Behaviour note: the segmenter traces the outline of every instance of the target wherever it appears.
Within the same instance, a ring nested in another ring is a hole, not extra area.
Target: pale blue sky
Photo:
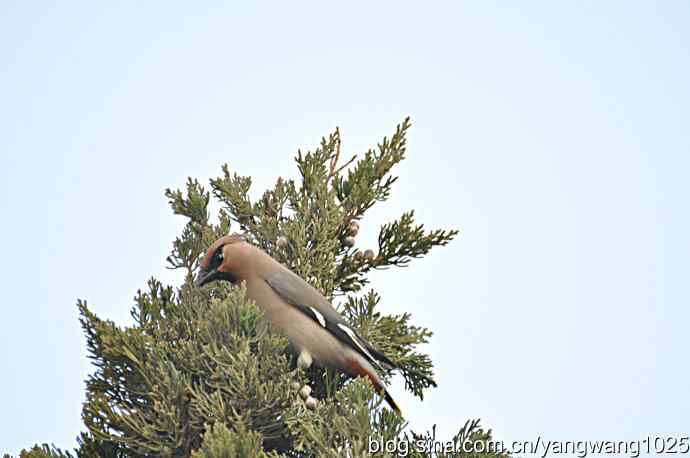
[[[127,325],[133,296],[152,274],[174,284],[180,277],[166,270],[164,260],[183,221],[169,212],[162,189],[182,186],[188,175],[205,180],[219,175],[222,162],[253,178],[259,192],[280,176],[295,176],[292,158],[298,147],[311,148],[338,124],[343,131],[345,152],[360,152],[390,132],[407,114],[413,117],[408,159],[397,169],[401,176],[390,203],[375,210],[362,224],[361,247],[373,245],[376,226],[413,207],[428,227],[460,228],[458,240],[405,270],[377,273],[373,280],[387,312],[411,311],[417,322],[437,332],[428,348],[437,366],[439,386],[421,403],[406,395],[398,378],[393,388],[414,427],[421,430],[436,423],[447,438],[469,417],[479,417],[502,439],[636,439],[651,434],[690,433],[689,309],[690,198],[690,66],[690,5],[686,2],[520,2],[353,2],[334,4],[289,2],[259,3],[248,6],[207,2],[200,9],[183,2],[124,2],[104,8],[104,2],[4,2],[0,8],[0,144],[3,319],[0,345],[0,453],[46,441],[70,448],[79,430],[83,382],[90,369],[74,303],[84,297],[99,315]]]

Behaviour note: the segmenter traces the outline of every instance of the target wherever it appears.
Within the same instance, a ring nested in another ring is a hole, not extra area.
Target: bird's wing
[[[391,360],[374,348],[355,331],[350,326],[321,293],[291,271],[287,270],[281,270],[270,275],[265,280],[278,295],[289,304],[295,307],[316,323],[327,330],[338,340],[354,350],[377,367],[381,369],[385,368],[390,369],[398,366]]]
[[[330,321],[342,323],[346,323],[340,314],[336,311],[328,300],[316,289],[296,274],[288,269],[284,268],[270,274],[265,278],[268,284],[287,302],[293,305],[302,304],[314,307],[325,317]]]

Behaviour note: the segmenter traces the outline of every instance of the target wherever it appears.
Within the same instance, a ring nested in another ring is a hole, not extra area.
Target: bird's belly
[[[248,296],[254,300],[259,308],[263,311],[265,318],[275,327],[286,336],[297,352],[305,351],[309,353],[315,362],[322,366],[338,366],[343,364],[345,357],[351,353],[329,332],[320,325],[302,313],[295,307],[283,301],[268,285],[247,283]]]
[[[319,325],[312,326],[307,330],[298,323],[290,323],[282,328],[291,344],[294,346],[297,352],[305,351],[310,354],[314,361],[321,366],[341,366],[343,362],[343,357],[348,353],[341,343],[331,334]],[[300,316],[297,320],[303,320]]]

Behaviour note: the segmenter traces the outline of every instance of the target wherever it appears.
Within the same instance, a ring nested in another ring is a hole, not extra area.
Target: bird
[[[363,377],[368,379],[394,412],[401,416],[401,411],[384,384],[379,372],[399,368],[395,363],[361,337],[337,311],[324,295],[299,276],[258,247],[250,243],[241,233],[221,237],[210,245],[200,263],[195,283],[198,288],[215,281],[226,281],[234,285],[244,281],[248,298],[254,301],[266,319],[285,335],[297,355],[297,365],[299,369],[308,369],[312,363],[337,370],[351,377]]]

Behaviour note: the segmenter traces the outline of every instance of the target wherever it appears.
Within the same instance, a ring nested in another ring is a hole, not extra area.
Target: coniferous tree
[[[430,357],[416,348],[430,339],[431,331],[414,325],[408,312],[385,316],[377,309],[380,297],[369,285],[368,275],[372,270],[407,266],[412,259],[424,256],[435,246],[445,246],[458,232],[454,230],[427,230],[415,221],[413,210],[379,229],[377,250],[362,250],[354,245],[360,221],[372,206],[388,199],[396,179],[391,170],[406,157],[406,134],[411,124],[407,118],[394,133],[361,157],[341,161],[339,130],[323,139],[317,149],[295,157],[299,176],[297,180],[280,179],[255,202],[250,197],[251,180],[223,166],[223,175],[210,181],[210,192],[197,181],[189,178],[186,189],[165,191],[174,212],[188,219],[168,258],[170,268],[183,270],[186,279],[180,287],[165,286],[152,277],[144,291],[138,291],[131,313],[135,324],[125,328],[96,316],[82,300],[77,303],[95,372],[87,379],[83,418],[89,433],[82,434],[76,454],[79,458],[100,456],[115,457],[334,457],[397,456],[386,452],[370,453],[370,440],[397,441],[409,456],[494,456],[491,452],[453,454],[417,452],[414,444],[424,436],[404,431],[405,421],[380,404],[369,383],[314,366],[295,381],[294,364],[286,339],[266,324],[256,306],[245,298],[245,288],[216,283],[198,289],[192,282],[202,254],[217,237],[238,231],[332,299],[343,315],[360,334],[400,366],[406,389],[421,399],[432,384],[433,368]],[[454,440],[488,442],[492,436],[475,421],[465,423]],[[73,455],[45,445],[21,453],[27,457],[67,457]],[[307,408],[295,388],[308,382],[320,403],[313,409]],[[212,195],[222,206],[213,219],[209,207]]]

